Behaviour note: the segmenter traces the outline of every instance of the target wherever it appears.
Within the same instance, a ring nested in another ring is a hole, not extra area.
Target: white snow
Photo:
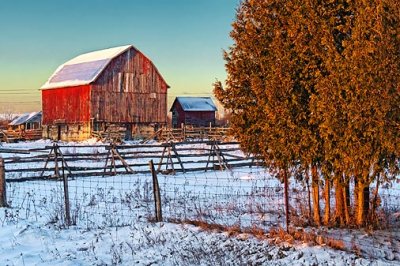
[[[83,54],[80,55],[66,62],[64,65],[70,65],[82,63],[95,61],[107,59],[112,59],[114,58],[128,49],[134,46],[130,45],[124,45],[126,46],[122,46],[110,48],[102,50],[95,51]]]
[[[177,99],[176,99],[181,105],[184,111],[217,111],[217,109],[214,103],[210,97],[177,97]]]
[[[29,122],[29,120],[36,116],[37,115],[41,115],[41,111],[39,112],[37,112],[25,113],[19,116],[9,123],[9,125],[18,125]],[[41,119],[36,118],[39,120]]]
[[[254,174],[252,174],[248,173],[250,174],[243,175],[239,177],[241,180],[252,180],[256,178],[252,175]]]
[[[12,202],[13,208],[0,208],[0,251],[1,265],[107,265],[115,264],[132,265],[291,265],[399,265],[400,232],[396,230],[388,231],[366,232],[361,230],[331,229],[321,229],[325,234],[348,243],[354,243],[354,253],[332,249],[323,244],[314,246],[300,242],[286,241],[266,234],[262,240],[247,234],[234,235],[214,230],[205,230],[188,224],[160,223],[150,223],[147,218],[154,213],[154,204],[152,200],[151,179],[148,175],[135,174],[104,177],[75,178],[69,181],[71,209],[76,225],[64,228],[62,217],[62,183],[54,180],[42,181],[33,181],[7,184],[9,198]],[[284,218],[275,218],[276,213],[281,213],[282,202],[273,198],[276,193],[281,193],[280,182],[271,178],[263,179],[261,170],[247,167],[224,171],[178,174],[174,176],[159,175],[160,188],[163,193],[162,200],[168,202],[163,210],[165,217],[183,214],[182,207],[186,208],[184,215],[190,219],[200,211],[205,215],[216,214],[214,222],[234,225],[238,219],[244,224],[261,222],[253,219],[283,222]],[[250,208],[263,198],[271,197],[270,206],[260,206],[277,211],[258,218],[253,212],[237,217],[237,208]],[[23,149],[44,147],[52,142],[42,141],[5,144],[3,148]],[[93,146],[81,148],[87,153],[95,154],[105,149],[93,139],[80,144]],[[210,205],[206,198],[196,198],[196,195],[209,195],[214,200],[223,200],[218,204]],[[76,152],[75,148],[69,147],[63,150],[64,154]],[[76,166],[88,166],[89,162],[82,161],[72,164]],[[14,154],[3,154],[7,159]],[[259,190],[265,186],[272,190]],[[185,202],[186,197],[194,200]],[[249,192],[255,197],[249,199]],[[105,164],[100,160],[98,166]],[[396,211],[393,216],[398,219]],[[201,154],[197,158],[204,159]],[[224,209],[232,212],[224,213]],[[28,156],[22,154],[16,156]]]
[[[204,231],[191,225],[180,225],[165,223],[154,224],[139,222],[130,227],[110,228],[87,230],[72,227],[68,229],[59,229],[51,225],[39,226],[30,223],[4,226],[0,232],[0,257],[3,265],[113,265],[117,264],[124,265],[311,265],[396,265],[380,260],[370,260],[361,258],[355,255],[321,246],[278,244],[273,244],[273,239],[259,240],[249,235],[243,234],[233,237],[223,232],[211,231]]]

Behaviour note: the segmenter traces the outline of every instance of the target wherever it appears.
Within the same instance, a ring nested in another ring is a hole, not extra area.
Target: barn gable
[[[91,84],[95,81],[110,63],[115,58],[126,51],[132,48],[135,51],[139,51],[132,45],[127,45],[125,46],[115,47],[83,54],[76,57],[59,66],[53,74],[41,88],[42,89],[50,89],[64,87],[72,87]]]

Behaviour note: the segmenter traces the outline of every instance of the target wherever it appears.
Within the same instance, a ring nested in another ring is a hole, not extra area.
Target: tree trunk
[[[356,181],[355,192],[357,202],[356,205],[356,216],[355,214],[356,221],[356,225],[361,226],[365,225],[368,212],[369,208],[369,184],[361,180]]]
[[[319,179],[318,170],[316,165],[313,165],[312,168],[312,187],[313,205],[313,209],[314,223],[318,226],[322,225],[321,224],[320,210],[319,197]]]
[[[330,220],[330,180],[326,179],[325,184],[324,190],[325,189],[324,193],[325,203],[324,220],[324,225],[328,225]]]
[[[380,184],[380,177],[379,175],[377,176],[376,185],[372,202],[371,210],[370,214],[370,218],[373,219],[374,219],[375,216],[375,212],[378,205],[378,192]]]
[[[345,202],[343,191],[344,191],[344,187],[342,184],[341,180],[338,180],[339,177],[338,177],[334,180],[335,194],[335,222],[338,223],[339,221],[341,227],[342,226],[344,225],[344,206]]]
[[[309,172],[307,168],[306,173],[306,182],[308,197],[308,219],[311,220],[312,213],[311,206],[311,194],[309,182]]]
[[[357,177],[354,177],[354,197],[353,195],[354,199],[354,210],[356,213],[358,202],[358,191],[359,187],[358,182],[359,184],[358,179]]]
[[[348,225],[350,224],[350,218],[349,209],[350,205],[349,190],[349,184],[347,183],[342,187],[343,199],[343,209],[345,220],[345,224]]]
[[[347,208],[350,208],[350,183],[349,181],[345,181],[344,189],[344,193],[345,193],[344,199],[346,203]],[[346,180],[345,178],[344,180]]]

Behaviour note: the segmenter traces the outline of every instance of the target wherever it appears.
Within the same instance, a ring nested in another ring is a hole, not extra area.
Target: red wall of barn
[[[177,100],[173,105],[172,110],[178,113],[178,117],[176,127],[180,127],[182,123],[185,124],[199,126],[209,126],[210,122],[214,127],[215,123],[215,111],[184,111],[181,105]]]
[[[67,123],[86,122],[90,122],[90,95],[91,85],[82,85],[80,86],[59,88],[53,89],[43,90],[42,95],[43,125],[53,124],[54,121],[59,119],[64,121]]]
[[[215,123],[215,112],[213,111],[187,111],[186,110],[184,119],[185,119],[183,123],[191,125],[200,126],[209,126],[210,122],[211,123],[213,127]]]

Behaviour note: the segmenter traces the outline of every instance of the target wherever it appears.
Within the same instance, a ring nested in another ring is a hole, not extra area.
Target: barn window
[[[150,93],[150,99],[156,99],[156,93]]]
[[[124,92],[124,74],[123,72],[119,72],[118,75],[118,85],[119,91],[120,93]]]

